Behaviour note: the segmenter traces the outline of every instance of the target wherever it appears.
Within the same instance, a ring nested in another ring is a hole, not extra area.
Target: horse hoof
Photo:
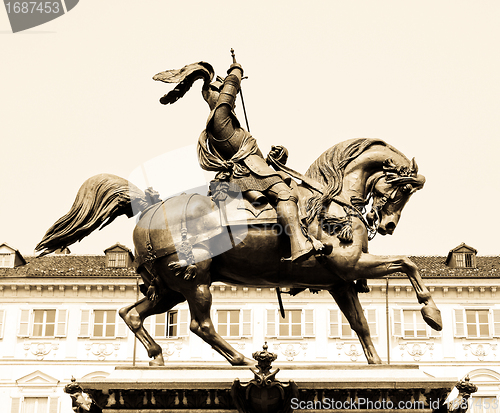
[[[421,313],[424,320],[431,328],[437,331],[442,331],[442,322],[440,310],[434,306],[426,305],[421,309]]]
[[[244,357],[244,359],[242,363],[239,365],[248,366],[254,366],[256,365],[256,361],[252,359],[250,359],[246,357]]]
[[[154,360],[149,361],[149,366],[163,366],[165,365],[164,360],[162,354],[161,354],[157,356],[153,359]]]
[[[232,359],[228,359],[228,360],[232,366],[254,366],[256,365],[256,361],[252,359],[250,359],[242,355],[239,356]]]
[[[155,360],[153,360],[149,362],[149,366],[154,367],[159,366],[163,366],[165,365],[164,362]]]

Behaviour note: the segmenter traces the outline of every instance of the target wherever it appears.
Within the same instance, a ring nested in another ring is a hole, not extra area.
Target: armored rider
[[[198,146],[198,156],[201,167],[206,170],[219,172],[217,178],[228,179],[238,186],[242,193],[251,200],[255,201],[264,196],[276,209],[279,223],[283,226],[286,234],[290,236],[292,262],[302,262],[316,252],[311,242],[303,233],[299,219],[297,190],[292,188],[285,183],[281,175],[267,164],[255,140],[250,133],[242,128],[233,110],[243,75],[243,67],[235,61],[228,70],[228,76],[224,79],[218,78],[216,82],[204,88],[202,93],[211,110],[206,126],[199,139]],[[273,148],[274,155],[284,163],[287,156],[286,149],[279,147]]]

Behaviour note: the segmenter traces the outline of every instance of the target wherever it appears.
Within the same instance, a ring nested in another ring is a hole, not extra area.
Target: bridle
[[[351,197],[350,202],[346,202],[336,196],[331,200],[344,208],[346,216],[341,218],[325,213],[321,217],[321,225],[324,230],[331,234],[336,233],[341,241],[348,242],[352,241],[352,218],[357,217],[365,226],[368,236],[369,241],[373,239],[378,232],[381,220],[380,213],[388,202],[396,197],[397,192],[400,190],[409,195],[419,189],[417,180],[413,175],[417,171],[407,167],[401,167],[397,168],[389,158],[384,165],[384,170],[380,172],[379,176],[375,177],[371,183],[367,198],[363,199],[359,197]],[[394,186],[392,190],[389,194],[382,194],[382,196],[376,196],[376,186],[383,177],[388,185]],[[365,208],[371,198],[373,201],[371,211],[365,216]]]

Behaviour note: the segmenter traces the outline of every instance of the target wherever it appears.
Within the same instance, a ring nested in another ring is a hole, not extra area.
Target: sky
[[[415,158],[427,184],[409,201],[393,236],[376,236],[369,247],[371,253],[385,255],[443,255],[463,242],[477,249],[479,255],[499,255],[498,193],[500,134],[500,55],[498,51],[500,8],[499,1],[420,0],[255,1],[249,2],[221,1],[163,2],[155,1],[81,0],[71,12],[43,25],[13,35],[5,12],[0,11],[0,53],[2,57],[0,84],[0,240],[30,256],[47,229],[70,208],[83,181],[101,172],[130,178],[146,167],[163,197],[211,177],[197,168],[195,145],[208,117],[208,108],[201,95],[201,81],[172,106],[162,106],[158,99],[171,89],[169,85],[151,80],[156,73],[203,60],[212,64],[217,74],[224,75],[231,62],[231,47],[248,77],[242,85],[250,129],[264,154],[274,145],[284,145],[289,151],[288,166],[302,172],[327,148],[341,141],[357,137],[381,138],[411,158]],[[117,241],[133,249],[132,232],[136,220],[120,217],[111,225],[69,248],[76,254],[98,254]],[[236,112],[244,120],[239,104]]]

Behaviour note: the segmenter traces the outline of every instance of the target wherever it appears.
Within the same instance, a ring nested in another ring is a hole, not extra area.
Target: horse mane
[[[311,197],[307,202],[307,224],[310,224],[321,211],[323,207],[330,204],[335,196],[337,196],[342,190],[342,183],[346,166],[371,146],[377,144],[389,147],[399,153],[401,153],[383,141],[378,139],[359,138],[339,143],[335,145],[326,151],[310,166],[305,175],[313,179],[324,186],[323,194],[317,194]]]

